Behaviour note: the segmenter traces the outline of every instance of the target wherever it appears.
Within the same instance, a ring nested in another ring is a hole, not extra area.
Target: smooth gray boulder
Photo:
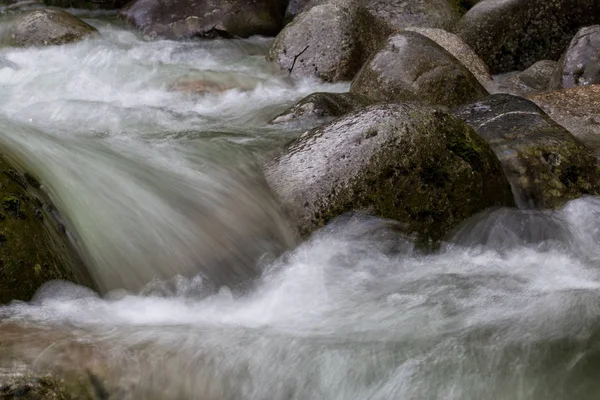
[[[432,40],[415,32],[406,31],[388,38],[384,45],[374,54],[369,59],[353,80],[350,92],[362,94],[380,101],[395,101],[418,100],[431,104],[452,107],[469,102],[489,95],[486,90],[466,67],[447,51]]]
[[[532,102],[523,98],[506,94],[497,94],[468,105],[461,106],[453,110],[453,114],[462,119],[488,142],[502,163],[507,177],[511,183],[517,204],[521,208],[553,208],[561,206],[567,201],[587,194],[594,195],[600,194],[600,170],[593,151],[576,138],[563,127],[554,121]]]
[[[557,68],[558,62],[550,60],[542,60],[534,64],[524,71],[510,73],[499,75],[494,77],[494,84],[495,88],[491,89],[496,93],[507,93],[522,96],[543,92],[547,90],[551,79]]]
[[[375,215],[400,221],[406,233],[415,234],[421,244],[439,240],[451,229],[468,217],[488,207],[513,205],[513,198],[499,161],[485,141],[461,121],[439,110],[417,103],[374,105],[336,120],[327,125],[305,133],[287,147],[281,155],[265,166],[265,174],[268,182],[278,196],[301,235],[306,236],[338,216],[348,211],[369,210]]]
[[[493,74],[522,70],[541,60],[558,60],[573,36],[579,28],[597,23],[600,18],[600,0],[481,0],[463,16],[457,25],[455,31],[486,63]]]
[[[582,28],[571,41],[568,48],[559,61],[558,66],[549,84],[549,89],[571,88],[576,86],[580,86],[600,83],[600,24],[588,27]]]

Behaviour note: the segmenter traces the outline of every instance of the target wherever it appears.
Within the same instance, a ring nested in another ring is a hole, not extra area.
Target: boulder
[[[290,21],[303,11],[310,1],[311,0],[290,0],[286,9],[285,18],[288,21]]]
[[[269,51],[268,59],[276,62],[294,76],[310,77],[315,76],[326,81],[336,81],[351,80],[367,59],[389,35],[410,26],[418,27],[451,28],[460,16],[457,10],[448,0],[422,0],[417,2],[405,0],[368,0],[364,1],[350,0],[312,0],[303,6],[302,11],[277,37]]]
[[[546,91],[550,81],[558,65],[557,61],[547,60],[543,60],[535,63],[524,71],[504,74],[494,77],[494,82],[495,88],[491,90],[498,93],[507,93],[522,96]]]
[[[555,72],[549,85],[549,89],[571,88],[571,87],[594,84],[600,84],[600,24],[580,29],[570,43],[568,48],[559,61],[559,65]]]
[[[119,9],[125,6],[130,0],[44,0],[44,4],[50,6],[66,8],[91,9]]]
[[[586,194],[600,194],[600,169],[597,164],[593,151],[554,121],[532,102],[523,98],[505,94],[497,94],[471,104],[462,106],[453,110],[453,114],[462,119],[488,142],[502,163],[507,177],[511,183],[517,204],[521,208],[554,208],[562,205],[567,201]]]
[[[373,104],[374,101],[368,97],[353,93],[333,93],[320,92],[310,94],[272,120],[270,124],[292,123],[300,125],[305,127],[318,125],[320,121],[341,116]]]
[[[353,80],[350,91],[368,96],[380,101],[396,101],[419,100],[432,104],[453,107],[488,95],[488,93],[467,68],[458,61],[455,57],[432,40],[415,32],[406,31],[390,37],[380,49],[374,54],[369,59]]]
[[[173,1],[151,0],[135,0],[120,11],[119,16],[140,30],[148,38],[161,38],[178,39],[199,37],[203,38],[220,37],[248,37],[254,35],[274,36],[278,33],[282,25],[285,8],[281,0],[189,0]]]
[[[76,42],[80,41],[97,33],[96,29],[65,11],[64,10],[47,8],[28,11],[19,12],[8,21],[4,23],[4,29],[0,31],[0,43],[4,45],[20,47],[32,47],[52,45],[59,45]]]
[[[24,173],[0,154],[0,304],[15,300],[29,300],[38,288],[47,281],[56,279],[75,280],[80,272],[77,268],[81,267],[68,239],[64,228],[57,218],[57,212],[40,189],[40,185],[34,178]]]
[[[597,156],[600,156],[600,85],[590,85],[538,94],[528,98],[536,104],[554,120],[571,132],[575,136],[595,151]]]
[[[362,18],[351,1],[331,1],[312,7],[298,16],[282,30],[273,43],[268,52],[267,59],[278,64],[292,76],[297,77],[314,77],[331,82],[349,80],[353,77],[373,50],[374,44],[378,42],[391,32],[384,26],[372,31],[370,25],[376,23]]]
[[[306,132],[288,146],[282,154],[265,166],[265,174],[268,182],[278,196],[301,235],[306,236],[343,213],[358,210],[370,210],[375,215],[400,221],[407,233],[415,234],[420,242],[438,241],[448,231],[466,218],[490,206],[513,205],[513,198],[500,163],[488,145],[472,130],[460,121],[441,111],[418,103],[374,105],[336,120],[327,125]]]
[[[411,27],[406,29],[407,30],[416,32],[434,41],[461,62],[475,77],[486,88],[490,86],[492,82],[489,69],[483,60],[458,36],[442,29],[432,28],[415,28]]]
[[[457,25],[455,31],[486,63],[494,74],[526,69],[538,60],[558,60],[571,39],[580,27],[591,25],[600,19],[600,1],[593,0],[481,0],[463,16]]]

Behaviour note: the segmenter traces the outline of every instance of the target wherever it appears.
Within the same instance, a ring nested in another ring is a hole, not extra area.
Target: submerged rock
[[[20,69],[20,67],[15,63],[5,58],[1,57],[0,58],[0,69],[4,68],[8,68],[16,70]]]
[[[91,9],[119,9],[125,6],[131,0],[44,0],[44,4],[51,6],[57,7],[68,8]]]
[[[580,29],[571,42],[566,52],[561,58],[557,69],[549,85],[550,89],[570,88],[573,87],[600,83],[600,25],[590,26]]]
[[[502,94],[491,96],[472,104],[459,107],[453,110],[453,114],[462,119],[482,136],[492,147],[503,165],[506,174],[513,187],[518,207],[523,208],[552,208],[560,206],[569,200],[588,194],[600,194],[600,170],[593,152],[564,128],[551,119],[537,106],[529,100],[511,95]]]
[[[29,47],[66,44],[80,41],[96,33],[96,29],[65,11],[58,9],[50,9],[48,8],[21,12],[15,17],[9,21],[4,23],[4,29],[0,31],[0,43],[5,45],[21,47]]]
[[[467,68],[448,52],[432,40],[415,32],[406,31],[400,34],[390,37],[382,48],[369,59],[352,82],[351,92],[365,95],[380,101],[394,101],[421,100],[431,104],[453,107],[488,95],[488,93]]]
[[[528,98],[541,108],[554,120],[571,132],[575,136],[595,151],[597,156],[600,156],[600,85],[590,85],[577,87],[540,94]]]
[[[596,23],[600,17],[600,2],[596,0],[481,0],[463,16],[457,25],[456,32],[486,63],[494,74],[526,69],[538,60],[558,60],[572,37],[580,27]]]
[[[507,93],[522,96],[546,91],[552,76],[557,68],[557,62],[550,60],[542,60],[532,65],[532,66],[521,72],[510,73],[494,77],[496,88],[494,91],[498,93]]]
[[[81,267],[68,239],[63,226],[56,220],[57,213],[40,189],[39,184],[30,175],[24,174],[4,157],[0,154],[0,304],[15,300],[29,300],[38,288],[47,281],[55,279],[76,280],[76,268]]]
[[[462,122],[440,111],[417,103],[375,105],[341,118],[329,124],[305,133],[287,147],[283,154],[265,166],[267,181],[278,195],[301,235],[308,235],[339,215],[351,211],[368,209],[378,216],[403,222],[407,233],[415,233],[420,241],[438,240],[450,229],[473,214],[493,205],[513,205],[513,198],[500,163],[485,141]]]
[[[248,37],[254,35],[275,36],[282,27],[285,6],[281,0],[185,0],[177,1],[145,0],[135,0],[123,9],[118,16],[129,22],[147,36],[151,38],[164,38],[177,39],[199,37]]]
[[[315,124],[327,118],[338,117],[349,113],[370,105],[375,101],[363,95],[352,93],[332,93],[320,92],[310,94],[288,109],[273,119],[270,123],[274,124],[287,123],[295,123],[303,125]]]
[[[441,29],[431,28],[411,28],[405,29],[416,32],[434,41],[461,62],[475,77],[486,88],[490,85],[492,79],[490,75],[489,69],[485,63],[467,44],[463,42],[461,38],[454,34]]]

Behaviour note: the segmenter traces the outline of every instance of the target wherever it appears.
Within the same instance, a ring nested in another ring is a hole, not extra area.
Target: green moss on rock
[[[28,300],[43,283],[53,279],[74,280],[75,257],[63,228],[51,214],[55,211],[45,198],[44,194],[37,188],[4,157],[0,155],[0,230],[0,304],[16,299]]]

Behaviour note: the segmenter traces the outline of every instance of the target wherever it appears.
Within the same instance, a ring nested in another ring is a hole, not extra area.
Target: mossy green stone
[[[0,304],[15,300],[28,300],[43,283],[55,279],[74,280],[75,256],[71,248],[63,228],[52,213],[57,213],[50,204],[36,181],[23,173],[0,154]]]

